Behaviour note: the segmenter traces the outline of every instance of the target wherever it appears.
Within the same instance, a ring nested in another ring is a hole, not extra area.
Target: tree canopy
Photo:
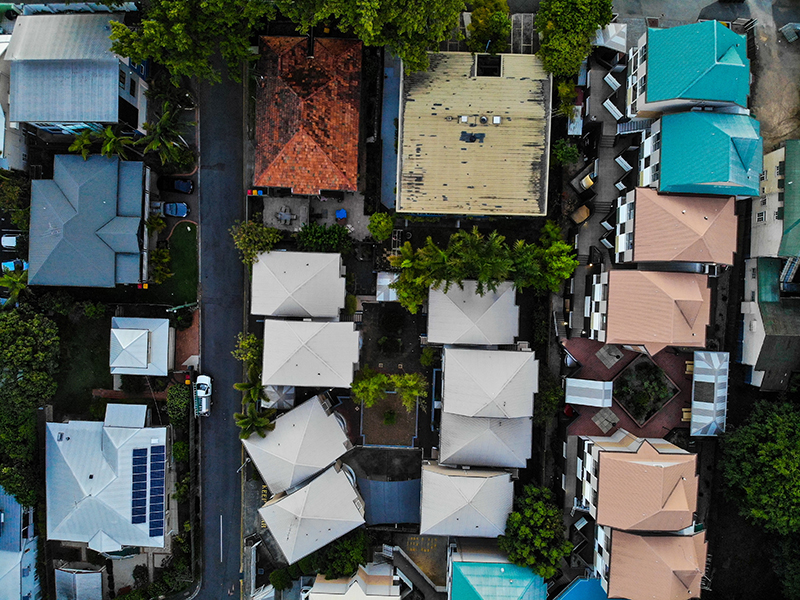
[[[236,221],[229,231],[236,247],[240,251],[242,262],[246,265],[252,265],[260,254],[271,251],[283,238],[282,232],[274,228],[265,226],[257,215],[253,220],[245,221]]]
[[[470,34],[466,41],[469,51],[494,54],[505,52],[508,46],[508,40],[512,26],[512,22],[509,16],[509,8],[506,0],[474,0],[471,16],[471,21],[468,27]]]
[[[574,545],[565,538],[562,511],[554,502],[552,492],[545,488],[538,488],[532,485],[527,485],[520,496],[514,499],[514,510],[507,519],[505,535],[499,536],[498,541],[500,549],[507,553],[510,561],[517,565],[530,568],[546,580],[554,576],[563,557],[569,556]]]
[[[604,28],[612,19],[612,0],[542,0],[536,18],[536,27],[541,36],[541,45],[538,54],[546,70],[556,76],[567,78],[574,76],[579,72],[581,64],[591,51],[591,42],[597,29]]]
[[[738,502],[743,515],[771,531],[786,535],[800,532],[800,427],[800,410],[791,403],[771,403],[762,401],[755,405],[746,424],[723,438],[724,463],[723,472],[727,484]]]

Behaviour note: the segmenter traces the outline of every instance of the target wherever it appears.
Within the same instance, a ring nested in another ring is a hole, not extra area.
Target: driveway
[[[243,162],[243,85],[231,82],[223,76],[224,82],[213,86],[200,84],[198,91],[200,109],[199,120],[201,161],[198,175],[199,187],[201,290],[201,326],[202,370],[214,378],[214,396],[211,416],[201,420],[201,464],[203,540],[203,576],[201,590],[197,597],[204,600],[220,600],[229,594],[239,598],[241,527],[240,515],[241,485],[237,471],[242,461],[242,449],[232,415],[240,409],[242,396],[231,387],[241,378],[242,366],[231,355],[236,335],[243,327],[243,268],[228,232],[233,222],[244,217]]]

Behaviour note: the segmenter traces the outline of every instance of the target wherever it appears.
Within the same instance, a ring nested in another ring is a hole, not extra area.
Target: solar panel
[[[148,448],[134,448],[132,454],[131,507],[131,522],[134,524],[144,524],[147,520],[147,491],[148,469]]]
[[[146,448],[136,448],[134,449],[133,450],[133,455],[134,457],[147,456],[148,449]]]
[[[132,517],[132,523],[135,524],[143,524],[147,521],[145,515],[135,515],[133,516]]]
[[[165,477],[166,457],[166,449],[164,445],[152,446],[150,450],[149,495],[149,533],[150,537],[154,537],[163,536],[164,532]]]

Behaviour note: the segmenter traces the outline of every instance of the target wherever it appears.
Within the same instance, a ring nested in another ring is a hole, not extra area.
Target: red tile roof
[[[315,43],[313,59],[307,57],[307,38],[289,37],[262,37],[258,72],[264,75],[257,90],[256,129],[255,186],[292,188],[295,194],[318,194],[322,190],[356,191],[357,186],[361,67],[361,42],[349,40],[318,38]]]

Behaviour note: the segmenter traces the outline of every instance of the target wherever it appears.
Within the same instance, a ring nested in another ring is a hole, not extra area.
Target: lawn
[[[197,245],[197,228],[194,224],[183,222],[176,225],[169,239],[169,246],[171,258],[171,270],[175,274],[162,284],[150,286],[149,292],[150,302],[177,305],[187,304],[196,301],[199,275]]]
[[[614,396],[633,418],[641,425],[662,408],[678,391],[661,369],[654,364],[648,357],[643,356],[638,358],[621,373],[614,382]]]

